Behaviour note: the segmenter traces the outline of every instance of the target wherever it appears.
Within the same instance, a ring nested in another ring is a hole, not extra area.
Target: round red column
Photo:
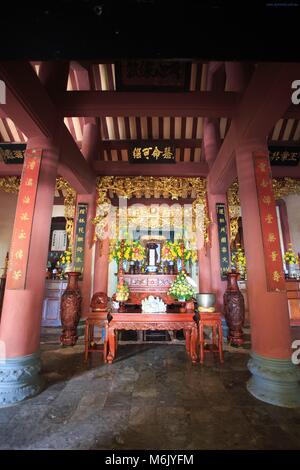
[[[198,257],[199,275],[198,273],[199,279],[199,292],[206,293],[212,292],[211,291],[211,276],[210,253],[210,248],[208,247],[203,246],[202,248],[198,249]]]
[[[40,337],[40,325],[45,283],[45,275],[49,244],[51,221],[59,152],[58,148],[52,140],[41,138],[29,139],[27,149],[32,148],[43,149],[33,221],[28,259],[26,289],[18,290],[6,289],[4,298],[0,330],[0,367],[2,379],[0,385],[0,403],[5,404],[21,400],[39,392],[41,385],[39,377],[40,363],[38,353]]]
[[[109,245],[110,243],[108,233],[108,225],[105,230],[107,236],[105,236],[103,240],[97,240],[95,252],[94,277],[94,292],[103,292],[107,294],[108,290],[108,279],[109,257]]]
[[[297,371],[291,362],[291,339],[287,298],[286,293],[274,292],[268,292],[267,287],[263,243],[253,161],[253,151],[262,151],[268,153],[267,146],[263,143],[255,141],[248,141],[239,146],[236,150],[236,162],[239,184],[239,193],[241,205],[244,241],[247,260],[247,285],[249,305],[252,345],[252,358],[249,362],[249,368],[253,375],[248,384],[248,390],[255,396],[264,401],[282,406],[300,406],[300,392],[297,382]]]

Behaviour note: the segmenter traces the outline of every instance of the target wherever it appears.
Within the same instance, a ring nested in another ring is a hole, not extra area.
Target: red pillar
[[[5,348],[4,354],[4,360],[0,358],[0,368],[3,379],[0,384],[0,402],[5,404],[24,399],[38,392],[41,386],[38,376],[40,365],[37,352],[39,348],[41,315],[44,293],[46,266],[48,253],[51,221],[59,152],[58,148],[53,141],[41,137],[30,139],[27,144],[27,148],[39,148],[43,150],[32,229],[27,268],[27,279],[26,290],[16,290],[6,289],[4,299],[0,329],[0,345]],[[13,370],[13,374],[9,373]]]
[[[259,399],[282,406],[300,406],[300,394],[295,371],[291,361],[291,339],[287,298],[286,293],[274,292],[268,292],[267,288],[263,244],[253,162],[253,151],[259,151],[268,152],[266,144],[255,141],[248,141],[239,146],[236,150],[236,164],[239,182],[239,193],[241,205],[245,251],[247,259],[247,284],[252,344],[252,358],[249,363],[249,368],[253,375],[248,384],[249,391]]]
[[[199,292],[206,293],[212,292],[211,291],[212,287],[211,286],[211,276],[210,253],[210,249],[208,246],[204,246],[200,249],[198,249],[198,261],[199,271],[198,275],[199,281]]]
[[[109,257],[109,244],[108,227],[106,227],[106,232],[107,236],[101,241],[97,240],[95,252],[94,277],[94,292],[103,292],[107,294],[108,290],[108,279]]]
[[[92,224],[92,220],[95,216],[95,211],[96,191],[94,190],[92,194],[87,196],[83,195],[78,198],[78,202],[87,202],[89,205],[88,212],[86,237],[85,246],[85,251],[84,270],[82,286],[83,305],[82,312],[83,316],[89,310],[91,295],[95,292],[94,288],[95,278],[92,285],[92,259],[94,243],[94,225]],[[84,126],[83,131],[82,152],[87,162],[91,163],[96,157],[97,153],[99,150],[99,143],[100,137],[97,126],[92,123],[86,123]],[[93,292],[90,291],[93,287]]]
[[[223,311],[223,296],[226,286],[226,281],[221,281],[220,270],[220,262],[219,245],[217,219],[216,206],[216,202],[227,204],[226,194],[215,195],[211,194],[209,178],[208,176],[207,187],[209,215],[211,221],[210,230],[210,251],[209,255],[210,263],[210,267],[205,269],[210,269],[210,290],[216,294],[216,307],[218,311]],[[219,124],[219,121],[215,119],[214,120],[206,119],[204,124],[203,143],[206,160],[210,168],[212,166],[217,156],[221,144]]]

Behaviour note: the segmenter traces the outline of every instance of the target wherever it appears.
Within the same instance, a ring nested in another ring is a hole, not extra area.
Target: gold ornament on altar
[[[0,189],[4,190],[5,192],[13,194],[17,194],[19,190],[20,182],[20,177],[14,176],[6,176],[4,177],[0,177]]]
[[[297,179],[286,177],[282,179],[273,179],[272,182],[275,199],[277,200],[284,196],[287,196],[291,194],[300,194],[300,179]]]
[[[96,227],[95,232],[95,239],[101,240],[105,232],[105,228],[108,222],[111,206],[110,198],[114,196],[129,199],[133,197],[140,198],[161,197],[176,200],[189,197],[194,199],[190,209],[190,215],[195,229],[197,219],[197,229],[203,236],[206,243],[208,242],[208,227],[210,222],[208,214],[206,191],[206,178],[154,177],[118,177],[108,176],[97,178],[97,208],[96,217],[92,220]],[[117,217],[118,225],[126,230],[128,226],[122,227],[122,221],[124,220],[126,224],[145,226],[152,228],[166,228],[166,220],[170,221],[167,225],[173,224],[178,226],[183,227],[183,208],[178,205],[178,207],[160,207],[156,214],[151,208],[145,208],[141,211],[133,207],[125,207],[117,208]]]
[[[239,188],[238,181],[234,181],[229,188],[227,192],[228,209],[229,213],[230,233],[230,243],[234,242],[238,232],[239,227],[238,222],[239,217],[241,217],[241,213],[240,202],[238,191]]]
[[[60,190],[64,191],[64,207],[66,222],[66,230],[69,242],[69,248],[72,249],[74,222],[76,202],[76,192],[65,179],[60,177],[56,179],[56,190]]]

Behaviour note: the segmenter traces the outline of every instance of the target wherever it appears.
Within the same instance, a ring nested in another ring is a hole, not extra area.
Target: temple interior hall
[[[273,450],[300,449],[300,107],[293,99],[300,94],[294,82],[300,77],[300,63],[193,59],[115,59],[89,60],[0,60],[0,450],[24,450],[53,449],[104,450],[156,449],[160,450],[227,449]]]

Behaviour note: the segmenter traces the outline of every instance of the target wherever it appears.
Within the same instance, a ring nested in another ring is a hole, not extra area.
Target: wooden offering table
[[[286,286],[288,302],[289,314],[290,318],[290,322],[292,326],[300,326],[300,281],[294,280],[286,280]]]
[[[173,313],[154,313],[150,314],[136,313],[112,313],[108,328],[108,340],[109,352],[107,358],[108,363],[112,363],[116,354],[116,332],[119,330],[136,330],[140,331],[147,330],[179,330],[183,329],[185,333],[186,343],[186,351],[194,364],[197,360],[197,339],[198,331],[197,324],[194,313],[189,314]]]

